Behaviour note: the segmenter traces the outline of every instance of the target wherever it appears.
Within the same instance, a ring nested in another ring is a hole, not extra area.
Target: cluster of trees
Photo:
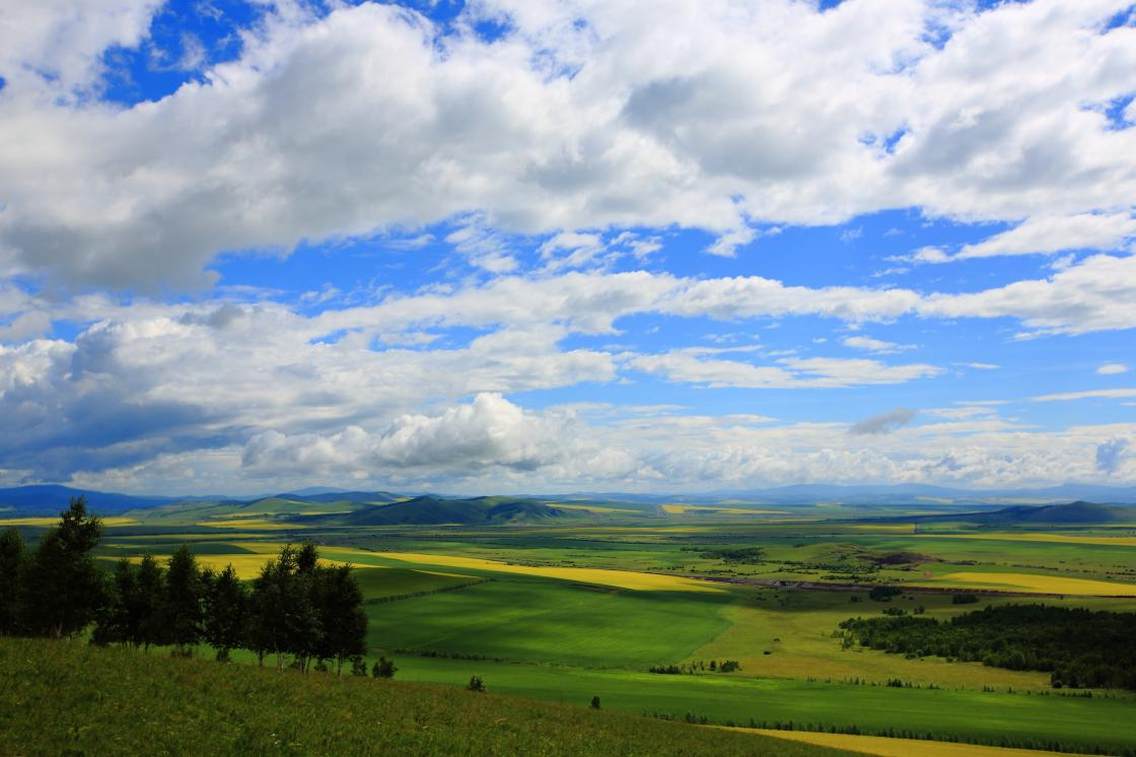
[[[991,667],[1050,672],[1053,687],[1136,689],[1136,614],[1039,605],[1015,605],[984,608],[943,621],[924,617],[900,616],[849,619],[840,624],[848,639],[866,647],[915,657],[938,656],[961,661],[979,661]]]
[[[101,535],[102,527],[100,520],[87,515],[85,500],[79,498],[71,501],[69,509],[62,513],[59,524],[45,533],[34,550],[27,549],[18,530],[10,528],[0,533],[0,634],[61,637],[75,634],[88,626],[105,600],[106,594],[104,579],[91,554]]]
[[[0,633],[58,637],[77,634],[95,623],[91,638],[96,644],[122,644],[147,649],[153,645],[172,645],[176,654],[191,655],[198,644],[212,645],[219,660],[228,660],[233,649],[242,648],[254,651],[262,665],[267,655],[275,655],[280,668],[288,655],[295,667],[307,671],[313,664],[324,670],[332,662],[340,673],[345,662],[352,660],[352,671],[364,673],[367,623],[361,591],[350,566],[320,566],[317,547],[309,543],[297,549],[289,545],[265,565],[250,586],[240,581],[231,565],[219,572],[201,568],[184,545],[163,566],[147,555],[137,565],[123,558],[108,577],[97,565],[91,554],[101,535],[100,520],[87,514],[84,499],[76,498],[62,515],[59,525],[45,533],[34,551],[28,552],[15,528],[0,534]],[[396,668],[384,658],[372,672],[377,677],[392,677]]]
[[[720,661],[714,660],[699,660],[681,665],[672,664],[650,666],[649,672],[657,674],[675,675],[684,674],[694,674],[707,671],[712,672],[730,673],[741,669],[741,663],[735,660],[724,660]]]
[[[884,602],[888,602],[904,593],[901,588],[892,586],[876,586],[871,589],[869,593],[869,598],[874,601]]]

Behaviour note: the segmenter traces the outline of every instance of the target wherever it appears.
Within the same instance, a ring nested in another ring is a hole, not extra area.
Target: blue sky
[[[0,49],[0,484],[57,481],[128,491],[241,492],[317,484],[471,492],[588,490],[705,491],[800,483],[934,483],[967,487],[1035,486],[1070,481],[1136,484],[1136,12],[1125,1],[925,2],[766,0],[739,3],[517,0],[392,4],[217,0],[96,0],[4,10]]]

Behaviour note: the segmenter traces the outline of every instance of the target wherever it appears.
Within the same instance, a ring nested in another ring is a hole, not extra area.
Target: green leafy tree
[[[284,655],[292,654],[297,668],[303,669],[309,656],[315,648],[319,639],[318,618],[311,602],[311,575],[298,573],[298,551],[290,545],[285,545],[277,558],[266,563],[253,585],[250,619],[247,636],[249,647],[256,651],[260,660],[267,654],[276,654],[278,670],[284,668]]]
[[[148,554],[143,556],[137,568],[136,583],[136,591],[132,605],[132,611],[137,618],[138,625],[134,644],[142,646],[146,652],[151,645],[160,645],[168,643],[163,614],[166,594],[164,571],[153,557]]]
[[[335,659],[337,674],[341,674],[343,662],[353,657],[366,654],[367,617],[363,610],[363,595],[350,565],[317,568],[313,578],[314,600],[319,617],[320,636],[317,655],[321,658]]]
[[[9,528],[0,533],[0,635],[10,635],[18,630],[18,615],[20,579],[25,557],[25,548],[19,531],[14,528]]]
[[[230,654],[230,650],[241,645],[249,607],[248,592],[230,564],[219,575],[208,574],[209,578],[205,582],[205,603],[204,636],[206,641],[217,650],[216,658],[220,661],[228,661]]]
[[[137,568],[124,557],[116,564],[105,603],[98,615],[92,638],[93,643],[103,645],[114,643],[136,643],[139,633],[139,619],[134,611],[137,600]]]
[[[45,533],[26,565],[20,580],[20,613],[22,626],[31,634],[58,637],[73,635],[83,630],[93,621],[104,600],[105,592],[103,578],[90,553],[98,543],[102,530],[101,520],[88,514],[84,497],[72,498],[68,509],[61,514],[59,525]]]
[[[288,578],[288,601],[286,640],[286,649],[297,660],[302,671],[308,671],[310,661],[333,657],[333,653],[323,654],[326,650],[325,636],[319,607],[321,590],[324,584],[323,572],[320,568],[318,551],[314,544],[307,542],[296,552],[295,571]]]
[[[185,656],[191,656],[194,646],[201,640],[203,620],[203,595],[201,575],[195,559],[184,544],[169,559],[166,577],[166,586],[163,622],[165,634],[178,653]]]

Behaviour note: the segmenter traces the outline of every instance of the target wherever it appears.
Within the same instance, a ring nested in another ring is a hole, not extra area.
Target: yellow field
[[[987,532],[985,533],[959,534],[920,534],[920,536],[930,536],[936,538],[944,538],[1007,541],[1038,542],[1078,544],[1113,546],[1131,546],[1136,547],[1136,536],[1076,535],[1072,534],[1040,533],[1029,532],[1025,533]]]
[[[965,587],[994,588],[1006,590],[1053,594],[1065,594],[1087,596],[1136,596],[1136,585],[1094,580],[1018,573],[955,572],[939,577],[940,581]]]
[[[251,580],[258,576],[263,565],[277,555],[278,549],[270,553],[256,554],[223,554],[195,555],[197,564],[202,568],[209,568],[218,572],[224,570],[228,565],[232,565],[238,577],[243,580]],[[321,559],[319,564],[329,566],[344,564],[344,561]],[[155,560],[164,565],[170,556],[166,555],[153,555]],[[132,562],[136,563],[141,561],[140,555],[127,558]],[[370,566],[355,565],[355,569],[369,569]]]
[[[291,530],[308,528],[307,525],[275,521],[263,519],[255,519],[243,517],[223,520],[211,520],[199,521],[194,525],[217,528],[271,530]]]
[[[864,531],[872,531],[902,533],[913,534],[915,529],[914,524],[857,524],[849,526],[853,529]]]
[[[0,518],[0,528],[12,526],[53,526],[59,523],[59,517],[45,517]],[[130,525],[138,523],[135,519],[127,517],[116,516],[114,517],[105,517],[101,518],[103,525],[109,527]]]
[[[550,505],[559,509],[589,512],[603,514],[620,514],[643,515],[642,511],[633,509],[583,504],[569,504],[556,502]]]
[[[718,513],[748,515],[784,515],[784,511],[732,507],[688,505],[684,504],[671,503],[660,505],[661,509],[668,514],[700,513]]]
[[[840,749],[883,757],[908,757],[912,755],[923,757],[1045,757],[1059,754],[1054,752],[909,739],[799,731],[786,731],[762,729],[731,728],[737,731],[756,733],[781,739]]]
[[[397,552],[376,552],[366,554],[410,563],[438,565],[459,568],[469,568],[504,573],[528,575],[641,591],[722,592],[722,588],[711,583],[682,577],[630,571],[587,568],[530,566],[516,565],[479,558],[432,554]]]

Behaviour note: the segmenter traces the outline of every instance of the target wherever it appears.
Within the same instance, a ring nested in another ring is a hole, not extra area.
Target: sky
[[[50,481],[123,492],[244,494],[313,485],[463,493],[596,491],[711,492],[803,483],[928,483],[969,488],[1033,487],[1066,482],[1136,484],[1136,5],[1112,0],[487,0],[390,3],[308,0],[20,0],[0,4],[0,486]]]

